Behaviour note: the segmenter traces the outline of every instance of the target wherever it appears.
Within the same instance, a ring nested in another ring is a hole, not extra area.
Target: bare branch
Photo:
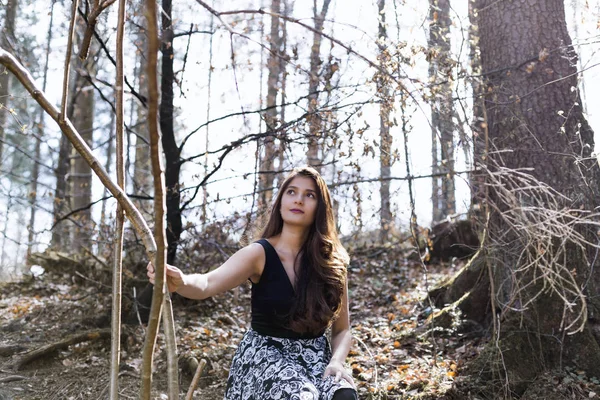
[[[79,54],[79,58],[82,62],[87,58],[91,41],[98,18],[102,12],[117,0],[107,0],[103,2],[93,2],[95,3],[85,19],[87,24],[87,26],[82,42]]]
[[[155,252],[156,246],[149,229],[141,214],[122,190],[110,178],[105,170],[94,156],[90,148],[81,137],[70,120],[65,117],[48,99],[46,95],[42,90],[38,88],[32,76],[11,54],[0,48],[0,64],[4,65],[21,83],[34,99],[45,110],[49,116],[57,122],[62,131],[72,144],[77,151],[84,157],[105,187],[110,191],[118,202],[122,204],[124,209],[134,228],[141,237],[148,252]]]
[[[73,0],[72,7],[70,24],[69,28],[67,48],[65,58],[64,66],[63,89],[61,105],[61,114],[59,117],[59,124],[64,122],[67,117],[67,111],[68,91],[70,68],[72,51],[74,30],[77,16],[78,0]]]

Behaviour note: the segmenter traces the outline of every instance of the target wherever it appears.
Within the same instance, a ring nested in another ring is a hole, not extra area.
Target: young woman
[[[317,171],[309,166],[293,170],[281,186],[260,240],[238,251],[220,267],[206,274],[185,274],[176,267],[167,265],[167,282],[169,290],[192,299],[203,299],[235,287],[250,279],[252,283],[252,323],[242,340],[232,361],[225,396],[226,400],[253,399],[346,400],[357,399],[352,376],[344,369],[344,362],[350,349],[352,337],[350,329],[346,269],[349,259],[339,240],[335,225],[330,194],[326,184]],[[154,267],[148,263],[148,278],[154,283]],[[331,346],[323,333],[331,326]]]

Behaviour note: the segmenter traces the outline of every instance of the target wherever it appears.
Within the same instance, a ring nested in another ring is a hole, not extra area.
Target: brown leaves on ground
[[[347,360],[357,386],[360,399],[398,398],[409,399],[442,398],[461,376],[461,366],[479,352],[479,339],[468,339],[454,332],[426,329],[426,318],[433,312],[426,299],[426,293],[434,284],[455,272],[457,265],[429,265],[427,273],[419,262],[408,260],[403,250],[384,247],[376,248],[351,249],[352,261],[349,271],[349,288],[353,333],[356,339]],[[103,284],[77,279],[66,285],[64,277],[46,275],[36,280],[3,285],[0,300],[0,346],[21,345],[29,351],[94,327],[101,328],[110,325],[110,289]],[[195,371],[194,366],[203,358],[208,362],[194,396],[198,399],[222,399],[233,354],[250,321],[250,306],[249,285],[205,301],[191,301],[174,298],[174,305],[181,372],[181,392],[185,394]],[[71,346],[48,358],[36,361],[19,372],[27,379],[5,383],[0,390],[20,399],[70,399],[105,398],[108,389],[110,344],[106,339]],[[142,326],[123,326],[120,383],[122,398],[136,398],[140,380],[139,373],[144,332]],[[166,392],[166,360],[163,337],[159,335],[155,365],[154,384],[156,399]],[[0,379],[8,372],[2,367],[20,354],[0,357]]]

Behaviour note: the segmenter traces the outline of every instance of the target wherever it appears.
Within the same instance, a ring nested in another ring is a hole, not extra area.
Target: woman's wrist
[[[182,283],[176,287],[175,292],[178,293],[179,293],[179,291],[186,287],[187,283],[187,277],[186,275],[182,275],[181,277]]]

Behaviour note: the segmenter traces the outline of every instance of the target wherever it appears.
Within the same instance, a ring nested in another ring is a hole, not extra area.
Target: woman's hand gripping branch
[[[166,264],[167,284],[169,292],[176,292],[186,284],[185,280],[186,276],[179,268]],[[155,269],[152,263],[150,261],[147,266],[147,275],[149,279],[150,283],[155,284]]]

